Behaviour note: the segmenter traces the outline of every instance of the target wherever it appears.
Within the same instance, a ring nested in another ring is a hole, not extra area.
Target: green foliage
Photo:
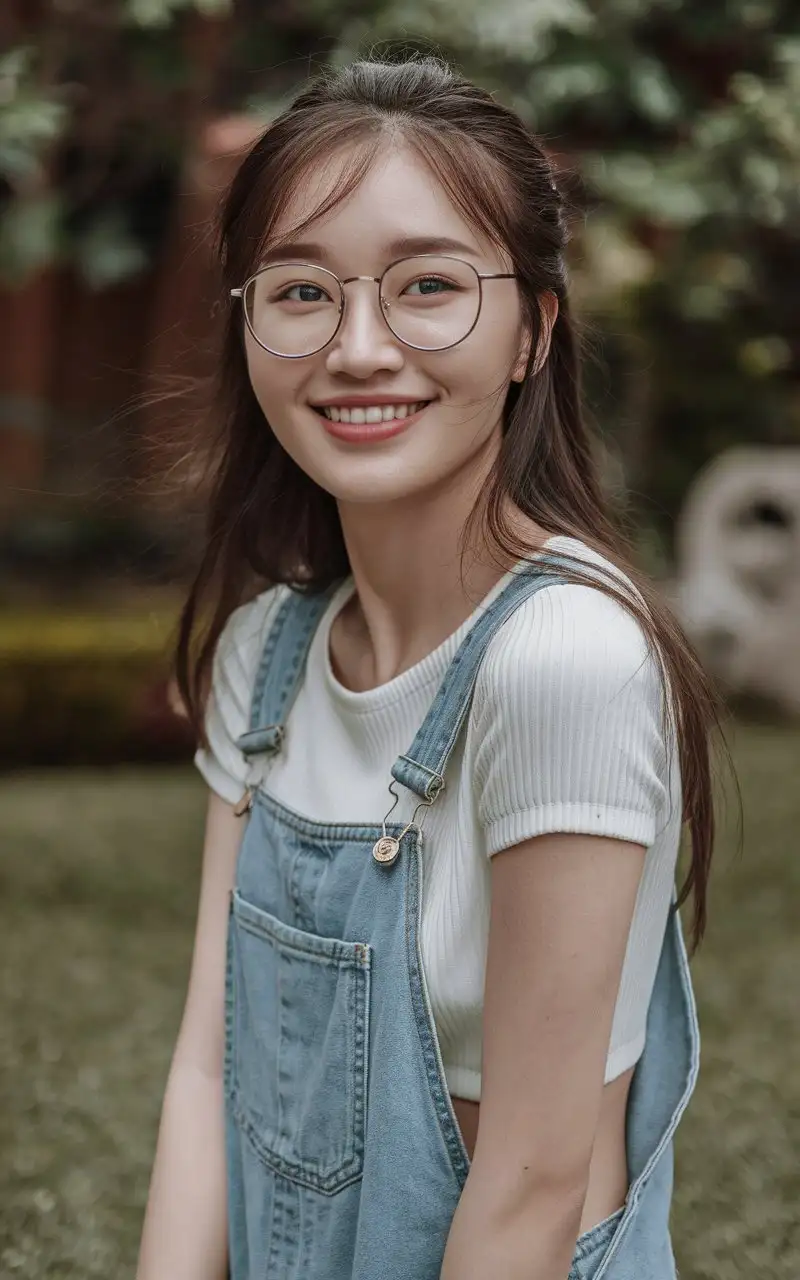
[[[0,221],[0,275],[9,283],[22,283],[34,272],[48,265],[58,254],[62,236],[62,203],[57,194],[44,190],[19,198],[11,204]]]
[[[613,0],[530,5],[521,0],[498,0],[489,7],[478,0],[385,0],[369,22],[360,14],[344,25],[337,61],[399,38],[412,48],[442,51],[520,112],[549,143],[577,202],[574,285],[584,313],[597,332],[594,345],[606,367],[605,379],[589,368],[596,415],[620,455],[628,486],[646,519],[668,531],[692,473],[718,450],[737,441],[800,443],[800,337],[793,286],[800,264],[800,12],[791,0],[712,0],[700,7],[662,0]]]
[[[112,285],[138,273],[147,264],[148,255],[144,247],[133,235],[122,210],[112,208],[102,212],[91,221],[85,233],[75,244],[75,260],[87,282],[94,288],[98,289]]]
[[[588,370],[595,414],[619,455],[627,483],[665,533],[694,470],[719,449],[737,441],[800,442],[800,335],[793,286],[800,264],[800,16],[795,0],[710,0],[699,6],[672,0],[403,0],[312,0],[289,10],[277,0],[254,6],[231,0],[108,0],[102,22],[88,22],[89,0],[77,0],[66,19],[54,8],[49,19],[63,57],[54,59],[47,23],[38,50],[16,49],[0,60],[0,169],[13,195],[0,219],[0,271],[18,278],[52,257],[69,257],[98,289],[137,271],[155,250],[181,160],[204,112],[253,109],[267,115],[305,78],[312,60],[340,65],[354,56],[383,50],[441,52],[519,111],[546,138],[576,200],[574,286],[607,374]],[[185,37],[188,22],[223,15],[213,65],[199,66]],[[121,69],[113,84],[101,71],[107,63]]]
[[[22,47],[10,51],[0,59],[0,174],[13,182],[28,178],[37,172],[38,151],[57,139],[64,125],[66,113],[64,105],[49,94],[37,89],[32,77],[34,54],[30,48]]]
[[[167,28],[181,11],[194,9],[203,16],[213,17],[227,14],[231,7],[231,0],[128,0],[122,10],[128,16],[132,24],[141,28],[160,29]]]
[[[190,736],[184,722],[171,711],[167,693],[168,647],[174,619],[158,615],[68,615],[32,614],[0,616],[0,719],[5,727],[0,748],[0,766],[17,767],[34,763],[116,762],[129,760],[185,758],[190,748]]]
[[[229,13],[231,0],[110,0],[100,9],[90,0],[79,0],[69,6],[53,6],[41,24],[37,46],[18,46],[0,58],[0,174],[10,195],[0,207],[0,277],[15,284],[50,261],[70,260],[93,286],[101,289],[138,273],[147,263],[160,233],[148,216],[148,205],[168,205],[170,189],[186,146],[191,145],[194,102],[191,89],[196,73],[184,28],[190,17],[221,18]]]

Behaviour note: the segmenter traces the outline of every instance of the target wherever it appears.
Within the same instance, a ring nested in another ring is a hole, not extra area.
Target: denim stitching
[[[428,1082],[438,1121],[459,1186],[463,1188],[469,1169],[442,1086],[430,1025],[427,1005],[423,994],[418,945],[417,907],[420,890],[420,854],[412,833],[407,838],[411,846],[404,861],[407,869],[406,880],[406,944],[411,998]]]
[[[459,734],[471,702],[471,695],[477,680],[480,661],[496,633],[522,604],[545,587],[563,585],[563,580],[547,575],[536,579],[529,584],[522,581],[521,587],[516,579],[509,585],[504,608],[498,608],[496,615],[492,610],[477,626],[473,635],[481,628],[480,635],[476,634],[475,647],[481,642],[477,660],[472,669],[467,672],[464,688],[459,692],[458,685],[462,673],[454,663],[452,684],[460,695],[457,714],[449,728],[447,723],[433,735],[433,745],[428,755],[436,751],[434,758],[438,764],[437,773],[442,773]],[[463,658],[471,656],[471,649],[464,653]]]
[[[261,704],[268,673],[271,667],[272,659],[280,637],[283,633],[292,603],[292,598],[290,593],[281,604],[266,639],[254,685],[251,708],[249,729],[254,730],[259,727]]]
[[[617,1229],[624,1214],[624,1207],[622,1207],[578,1237],[572,1261],[584,1261],[601,1246],[607,1246],[608,1242],[607,1237],[612,1236]]]
[[[395,762],[391,772],[395,779],[419,795],[423,795],[415,785],[410,771],[402,766],[406,761],[431,774],[444,776],[448,761],[468,714],[482,658],[497,631],[524,602],[543,589],[564,584],[564,580],[551,574],[537,572],[536,576],[518,575],[466,636],[453,659],[430,709],[409,750]],[[454,704],[455,712],[449,718],[444,711]]]
[[[240,1129],[260,1159],[275,1173],[298,1185],[329,1195],[333,1194],[361,1178],[362,1170],[360,1162],[354,1157],[347,1166],[343,1164],[335,1173],[322,1176],[315,1173],[306,1166],[289,1161],[265,1145],[243,1104],[240,1094],[237,1090],[232,1099],[235,1118]]]
[[[632,1220],[633,1211],[637,1207],[655,1166],[662,1157],[673,1139],[679,1123],[687,1107],[694,1089],[699,1068],[699,1034],[694,997],[688,979],[688,965],[679,912],[675,911],[668,919],[667,929],[671,931],[672,941],[678,952],[678,968],[681,991],[685,1002],[691,1050],[689,1071],[683,1091],[660,1140],[641,1172],[630,1188],[625,1212],[614,1237],[594,1279],[601,1280],[616,1254]]]
[[[351,975],[347,986],[352,1070],[346,1070],[349,1102],[345,1144],[342,1158],[335,1169],[324,1173],[311,1161],[293,1160],[277,1151],[267,1142],[243,1097],[233,1062],[233,1031],[231,1027],[231,1068],[228,1091],[238,1125],[261,1160],[275,1172],[291,1181],[326,1194],[332,1194],[361,1176],[364,1152],[367,1076],[366,1032],[368,1016],[372,953],[368,944],[310,937],[307,943],[299,938],[295,946],[279,932],[242,913],[242,899],[236,894],[235,922],[238,926],[260,940],[274,946],[278,954],[285,951],[307,961],[329,964],[334,961],[338,971],[346,971]]]
[[[254,800],[273,816],[277,817],[296,833],[319,842],[327,841],[340,844],[365,843],[374,844],[384,832],[381,824],[343,823],[326,823],[306,817],[291,809],[261,787],[254,792]],[[386,833],[397,836],[405,829],[400,823],[386,823]]]
[[[255,730],[263,725],[284,723],[298,690],[309,647],[318,623],[340,583],[336,583],[319,596],[301,595],[291,589],[279,609],[266,640],[251,700],[250,729]],[[284,661],[278,661],[284,647],[288,652]],[[293,634],[291,625],[296,619],[300,622]],[[271,687],[270,675],[277,686]]]

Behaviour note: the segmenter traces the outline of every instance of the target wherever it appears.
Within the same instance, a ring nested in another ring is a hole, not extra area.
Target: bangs
[[[221,222],[219,236],[220,258],[226,278],[233,284],[239,284],[257,269],[263,256],[300,235],[315,222],[333,211],[353,194],[372,167],[379,152],[381,140],[381,121],[360,118],[327,121],[303,130],[303,138],[271,139],[269,130],[241,166],[233,185],[228,209]],[[276,234],[276,229],[304,184],[319,177],[323,191],[312,209]]]
[[[282,139],[280,123],[267,131],[240,168],[232,190],[229,211],[220,229],[220,255],[226,276],[236,285],[256,271],[264,255],[299,237],[318,220],[333,212],[357,190],[388,142],[412,149],[471,227],[500,250],[512,258],[513,228],[518,223],[516,200],[499,164],[480,143],[455,129],[433,131],[420,121],[348,112],[338,118],[323,120]],[[313,208],[275,234],[302,186],[319,177],[322,191]]]
[[[518,225],[516,196],[506,178],[501,165],[480,143],[455,129],[433,131],[416,122],[404,132],[404,139],[417,153],[467,222],[497,248],[513,258],[514,226]]]
[[[257,249],[257,256],[261,257],[268,252],[279,250],[282,244],[295,240],[316,222],[334,211],[356,191],[373,166],[378,154],[380,143],[379,137],[363,141],[354,151],[351,142],[340,147],[339,151],[333,154],[328,153],[321,167],[321,174],[328,168],[333,171],[326,190],[312,209],[303,218],[291,223],[277,238],[273,232],[300,189],[309,178],[309,171],[315,168],[316,162],[305,157],[301,168],[289,178],[285,189],[273,209],[269,224],[265,229],[262,240]]]

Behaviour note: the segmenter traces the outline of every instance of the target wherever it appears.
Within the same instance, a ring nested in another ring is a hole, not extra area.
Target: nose
[[[344,312],[339,330],[327,353],[326,366],[330,374],[346,374],[363,380],[380,371],[398,372],[403,366],[405,357],[400,343],[391,332],[382,315],[375,281],[359,279],[346,283]]]

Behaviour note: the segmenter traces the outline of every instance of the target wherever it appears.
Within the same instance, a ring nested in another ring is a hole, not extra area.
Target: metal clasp
[[[417,815],[421,810],[429,808],[434,802],[442,790],[444,779],[440,779],[441,784],[432,796],[420,802],[415,808],[410,820],[403,829],[398,837],[388,835],[386,829],[387,823],[399,800],[394,780],[389,785],[389,791],[394,797],[393,803],[382,822],[382,835],[373,847],[373,858],[382,865],[389,866],[395,862],[399,854],[400,844],[403,838],[412,827],[416,827],[420,842],[423,838],[422,825],[424,818],[417,822]]]

